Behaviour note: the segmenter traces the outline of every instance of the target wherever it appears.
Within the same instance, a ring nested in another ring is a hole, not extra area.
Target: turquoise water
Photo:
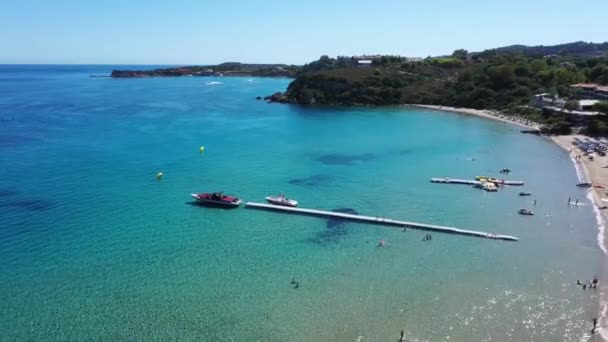
[[[408,341],[578,341],[586,338],[596,315],[599,292],[574,287],[575,279],[588,280],[601,271],[601,251],[597,244],[597,227],[591,206],[567,207],[567,197],[586,199],[584,190],[576,189],[577,176],[567,154],[543,138],[520,134],[516,127],[473,117],[415,109],[311,108],[266,103],[254,99],[286,88],[289,79],[239,78],[174,78],[130,79],[88,78],[89,74],[109,73],[111,66],[0,66],[0,331],[2,340],[122,340],[395,341],[403,329]],[[259,203],[268,195],[283,192],[299,201],[302,207],[325,209],[350,208],[362,214],[461,227],[518,236],[517,244],[435,233],[431,242],[420,241],[426,233],[353,223],[334,223],[323,219],[244,209],[228,210],[191,205],[188,193],[219,190]],[[513,170],[510,179],[525,180],[525,188],[509,188],[489,194],[466,186],[429,183],[429,177],[473,178],[478,175],[494,175],[504,166]],[[515,213],[522,207],[534,208],[536,216],[526,218]],[[535,194],[530,199],[517,196],[524,189]],[[294,276],[301,282],[297,290],[288,284]],[[389,242],[386,248],[375,247],[380,238]],[[153,178],[159,170],[165,174],[160,183]]]

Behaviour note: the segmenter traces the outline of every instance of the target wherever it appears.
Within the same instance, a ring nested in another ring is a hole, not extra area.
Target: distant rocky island
[[[247,76],[270,77],[295,77],[299,71],[300,67],[292,65],[280,64],[249,64],[233,62],[229,62],[216,65],[194,66],[189,66],[164,68],[149,70],[113,70],[110,77],[115,78],[134,78],[157,77],[173,77],[196,76]]]

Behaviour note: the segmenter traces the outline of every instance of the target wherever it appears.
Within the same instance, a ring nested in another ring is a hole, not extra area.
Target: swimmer
[[[296,284],[297,282],[296,278],[295,277],[293,278],[292,279],[290,283],[292,285]]]
[[[380,240],[378,243],[377,247],[385,247],[386,243],[384,240]]]

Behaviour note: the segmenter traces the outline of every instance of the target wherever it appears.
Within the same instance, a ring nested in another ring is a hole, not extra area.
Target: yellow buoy
[[[205,151],[205,147],[203,146],[202,145],[199,149],[199,152],[202,153]]]
[[[163,176],[163,173],[162,172],[158,172],[155,177],[156,177],[157,180],[161,180]]]

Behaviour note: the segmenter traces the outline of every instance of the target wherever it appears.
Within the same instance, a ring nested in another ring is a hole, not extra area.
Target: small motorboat
[[[534,215],[534,212],[532,210],[526,209],[521,209],[517,212],[521,215],[530,215],[528,216]]]
[[[276,196],[269,196],[265,198],[269,203],[277,205],[287,206],[291,207],[295,207],[299,204],[298,203],[297,201],[292,199],[286,198],[284,194],[280,194]]]
[[[586,182],[582,183],[578,183],[577,186],[578,187],[588,188],[592,187],[592,183]]]
[[[519,196],[531,196],[531,193],[529,192],[521,192],[520,191]]]
[[[223,193],[219,192],[210,193],[189,194],[199,202],[207,204],[229,207],[237,207],[241,204],[241,200],[233,196],[224,195]]]

